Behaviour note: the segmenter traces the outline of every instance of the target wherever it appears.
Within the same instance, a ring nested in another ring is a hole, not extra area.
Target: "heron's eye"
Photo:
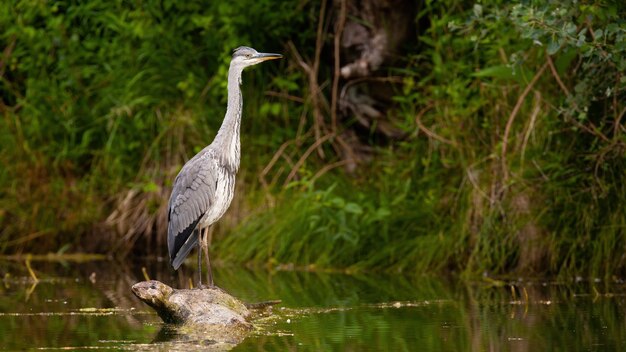
[[[246,58],[248,59],[252,58],[252,54],[246,54]]]

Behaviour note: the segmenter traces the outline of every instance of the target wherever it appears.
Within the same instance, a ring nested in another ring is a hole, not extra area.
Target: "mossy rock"
[[[159,281],[151,280],[138,283],[132,286],[133,293],[140,299],[154,309],[165,323],[180,325],[178,330],[193,332],[201,331],[206,338],[222,342],[239,343],[252,329],[252,324],[248,321],[251,316],[251,312],[244,303],[217,287],[209,288],[181,289],[175,289]]]

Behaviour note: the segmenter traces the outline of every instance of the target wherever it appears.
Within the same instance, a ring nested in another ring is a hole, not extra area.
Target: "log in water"
[[[247,320],[251,313],[244,304],[218,287],[189,289],[175,289],[159,281],[151,280],[138,283],[132,286],[133,293],[140,299],[153,308],[166,323],[181,324],[216,325],[249,327]]]
[[[154,309],[164,322],[179,325],[187,331],[202,331],[205,337],[210,336],[212,340],[233,343],[239,343],[253,327],[249,320],[251,313],[244,303],[217,287],[209,288],[181,289],[175,289],[159,281],[151,280],[137,283],[132,286],[133,293],[141,300]]]

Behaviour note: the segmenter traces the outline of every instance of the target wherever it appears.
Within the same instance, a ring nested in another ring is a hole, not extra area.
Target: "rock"
[[[245,304],[219,288],[175,289],[159,281],[151,280],[137,283],[132,286],[133,293],[141,300],[153,308],[165,323],[177,324],[187,331],[201,331],[207,339],[220,342],[237,343],[241,341],[252,328],[252,324],[247,321],[251,314]]]

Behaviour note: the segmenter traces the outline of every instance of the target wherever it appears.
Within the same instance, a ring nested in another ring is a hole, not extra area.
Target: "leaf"
[[[558,56],[554,63],[559,74],[560,75],[564,75],[569,67],[573,61],[577,56],[577,51],[570,48],[569,50],[565,50],[560,54]]]
[[[560,48],[560,44],[557,40],[551,39],[547,47],[547,52],[549,55],[553,55],[558,52],[558,51]]]
[[[330,205],[338,208],[342,208],[345,206],[345,202],[343,199],[343,198],[336,197],[332,199],[331,198]]]
[[[142,190],[142,191],[146,193],[150,193],[157,192],[159,189],[158,185],[153,181],[150,181],[143,185]]]
[[[512,67],[505,65],[498,65],[485,68],[472,74],[473,77],[482,78],[491,78],[514,81],[517,82],[527,82],[531,73],[519,66]]]
[[[350,202],[346,204],[344,210],[349,213],[356,214],[362,214],[363,212],[362,208],[358,204]]]
[[[483,11],[483,9],[481,5],[479,4],[475,4],[473,8],[474,15],[477,17],[482,17]]]
[[[499,65],[497,66],[493,66],[485,68],[479,71],[472,74],[472,76],[480,78],[486,77],[491,78],[511,79],[514,77],[512,68],[505,65]]]
[[[600,40],[602,37],[604,33],[602,29],[598,29],[594,31],[594,36],[595,40]]]

